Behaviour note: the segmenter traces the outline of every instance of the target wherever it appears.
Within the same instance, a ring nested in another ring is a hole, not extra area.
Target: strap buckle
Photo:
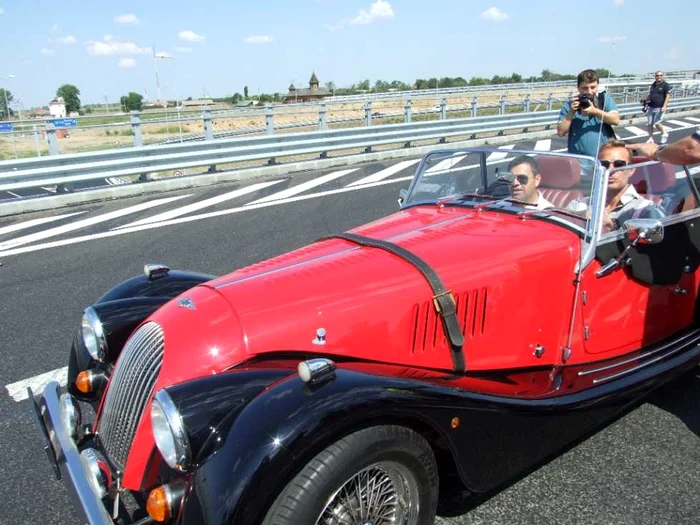
[[[455,305],[456,305],[454,297],[451,291],[446,291],[439,294],[433,295],[433,301],[436,311],[442,315],[449,315],[455,311]]]

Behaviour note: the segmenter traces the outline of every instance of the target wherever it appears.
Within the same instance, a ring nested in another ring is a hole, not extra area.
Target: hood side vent
[[[414,305],[411,314],[411,327],[410,342],[412,354],[429,352],[434,350],[440,345],[446,345],[446,340],[439,317],[433,306],[432,302],[427,301]],[[455,295],[458,322],[467,341],[476,339],[484,334],[486,326],[487,292],[486,288],[468,291]]]

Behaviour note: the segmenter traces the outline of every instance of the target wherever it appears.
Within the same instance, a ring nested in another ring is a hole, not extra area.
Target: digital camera
[[[646,98],[640,101],[642,108],[643,113],[646,113],[649,107],[649,100]]]
[[[579,106],[579,110],[588,108],[593,102],[594,97],[590,94],[579,94],[578,98]]]

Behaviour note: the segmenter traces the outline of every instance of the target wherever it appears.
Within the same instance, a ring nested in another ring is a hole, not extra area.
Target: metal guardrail
[[[550,126],[557,124],[559,111],[543,111],[462,119],[443,120],[303,133],[272,135],[113,150],[38,158],[23,159],[0,162],[0,191],[55,185],[148,173],[267,159],[274,163],[276,158],[316,154],[325,155],[329,152],[362,148],[369,152],[372,147],[394,144],[409,146],[411,142],[430,140],[444,141],[448,138]],[[700,108],[700,97],[689,99],[671,100],[668,112]],[[622,117],[641,115],[641,107],[637,102],[617,105]]]

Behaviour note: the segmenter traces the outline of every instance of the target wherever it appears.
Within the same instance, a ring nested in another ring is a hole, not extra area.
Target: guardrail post
[[[625,86],[623,92],[623,103],[626,104],[628,103],[629,95],[629,87],[627,86]]]
[[[134,138],[134,147],[139,147],[143,146],[143,139],[140,126],[141,123],[139,115],[139,111],[135,110],[130,111],[131,117],[131,122],[132,130]]]
[[[499,112],[500,116],[505,114],[506,104],[505,95],[501,94],[499,102]]]
[[[326,106],[323,102],[319,106],[319,130],[322,131],[327,130],[327,113]]]
[[[365,104],[364,108],[365,114],[365,125],[366,127],[370,127],[372,123],[372,117],[371,113],[372,109],[372,105],[371,101],[366,101]]]
[[[411,99],[407,99],[405,100],[404,109],[404,122],[406,123],[410,123],[411,121]]]
[[[478,97],[474,96],[472,100],[471,107],[471,114],[472,118],[473,118],[477,117],[478,111]]]
[[[446,98],[442,98],[440,104],[440,120],[446,120],[446,110],[447,100]]]
[[[634,100],[638,102],[640,99],[640,88],[638,87],[635,88],[634,96]]]
[[[274,133],[273,106],[269,104],[266,107],[266,135],[273,135]]]
[[[204,139],[208,141],[209,140],[214,140],[212,114],[210,108],[205,107],[202,114],[204,125]]]
[[[529,113],[530,112],[531,98],[531,94],[529,93],[527,94],[526,95],[524,101],[524,111],[525,113]]]
[[[553,100],[553,93],[549,93],[547,100],[547,110],[550,111],[552,110]]]
[[[36,125],[32,125],[33,131],[33,133],[37,152],[37,156],[40,157],[42,156],[41,151],[38,133]]]
[[[55,155],[59,155],[59,151],[57,139],[55,133],[55,126],[53,120],[48,120],[50,121],[46,121],[46,133],[48,144],[49,155],[53,156]]]

